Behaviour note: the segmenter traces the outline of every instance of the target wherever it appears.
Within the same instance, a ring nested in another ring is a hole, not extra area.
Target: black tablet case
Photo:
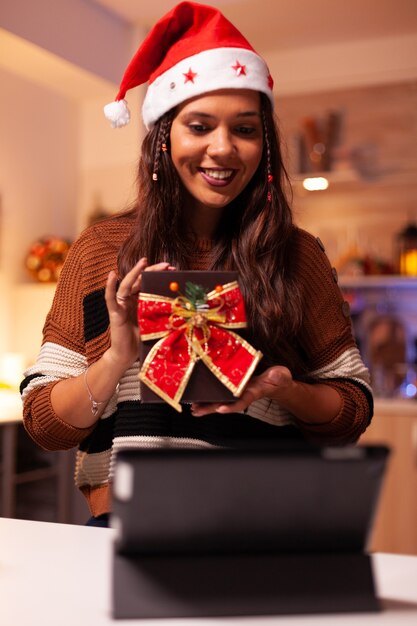
[[[125,451],[118,454],[116,469],[112,525],[119,530],[114,550],[113,593],[113,614],[115,618],[139,618],[280,614],[378,610],[379,606],[375,593],[371,563],[366,547],[374,516],[388,454],[387,448],[380,446],[332,448],[262,444],[243,449],[164,450]]]

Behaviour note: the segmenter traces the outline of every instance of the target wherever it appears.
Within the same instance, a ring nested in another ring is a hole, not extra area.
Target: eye
[[[240,126],[235,129],[235,133],[246,136],[250,136],[256,134],[258,129],[252,126]]]
[[[188,127],[193,133],[197,134],[201,134],[208,131],[209,127],[203,124],[199,123],[190,123]]]

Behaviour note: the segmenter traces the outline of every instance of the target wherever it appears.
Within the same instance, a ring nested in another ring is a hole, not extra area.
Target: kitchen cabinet
[[[359,443],[386,444],[391,450],[390,457],[369,546],[372,551],[417,554],[417,304],[417,279],[400,276],[343,276],[340,282],[345,298],[350,301],[355,335],[365,361],[370,370],[373,389],[376,398],[374,416],[372,423],[361,438]]]
[[[375,413],[372,423],[360,439],[360,444],[384,444],[391,448],[391,452],[378,506],[373,531],[369,539],[368,547],[370,551],[412,554],[417,554],[417,401],[397,400],[377,400],[375,406]]]
[[[30,485],[30,495],[34,497],[33,502],[35,508],[36,499],[35,494],[39,492],[39,484],[46,482],[47,491],[51,486],[56,504],[53,521],[70,522],[70,495],[73,484],[72,476],[73,460],[67,451],[51,452],[43,452],[43,457],[36,458],[36,445],[27,438],[28,445],[21,451],[25,454],[19,454],[19,430],[23,429],[22,420],[22,408],[20,396],[17,392],[0,390],[0,439],[1,443],[0,452],[0,515],[6,517],[19,517],[17,497],[19,486]],[[36,520],[36,512],[26,511],[25,515]]]

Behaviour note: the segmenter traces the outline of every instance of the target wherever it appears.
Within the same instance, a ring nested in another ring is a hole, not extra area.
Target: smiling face
[[[187,213],[196,232],[214,229],[225,207],[241,193],[257,170],[262,156],[263,142],[263,129],[261,113],[261,100],[258,92],[250,90],[236,90],[230,89],[211,93],[188,101],[178,107],[171,129],[171,159],[187,192]],[[204,222],[206,227],[200,227]]]

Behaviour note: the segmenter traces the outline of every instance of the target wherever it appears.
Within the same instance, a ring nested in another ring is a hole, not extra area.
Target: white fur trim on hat
[[[116,128],[124,126],[128,124],[130,120],[130,112],[128,108],[126,100],[122,99],[124,100],[115,101],[108,104],[104,106],[104,114],[107,120],[110,121],[112,128]]]
[[[145,125],[149,130],[161,116],[177,105],[191,98],[213,91],[230,88],[241,89],[249,89],[265,93],[274,105],[269,69],[263,59],[253,51],[242,48],[229,48],[225,47],[207,50],[187,58],[177,64],[158,77],[149,85],[142,108],[142,114]]]

